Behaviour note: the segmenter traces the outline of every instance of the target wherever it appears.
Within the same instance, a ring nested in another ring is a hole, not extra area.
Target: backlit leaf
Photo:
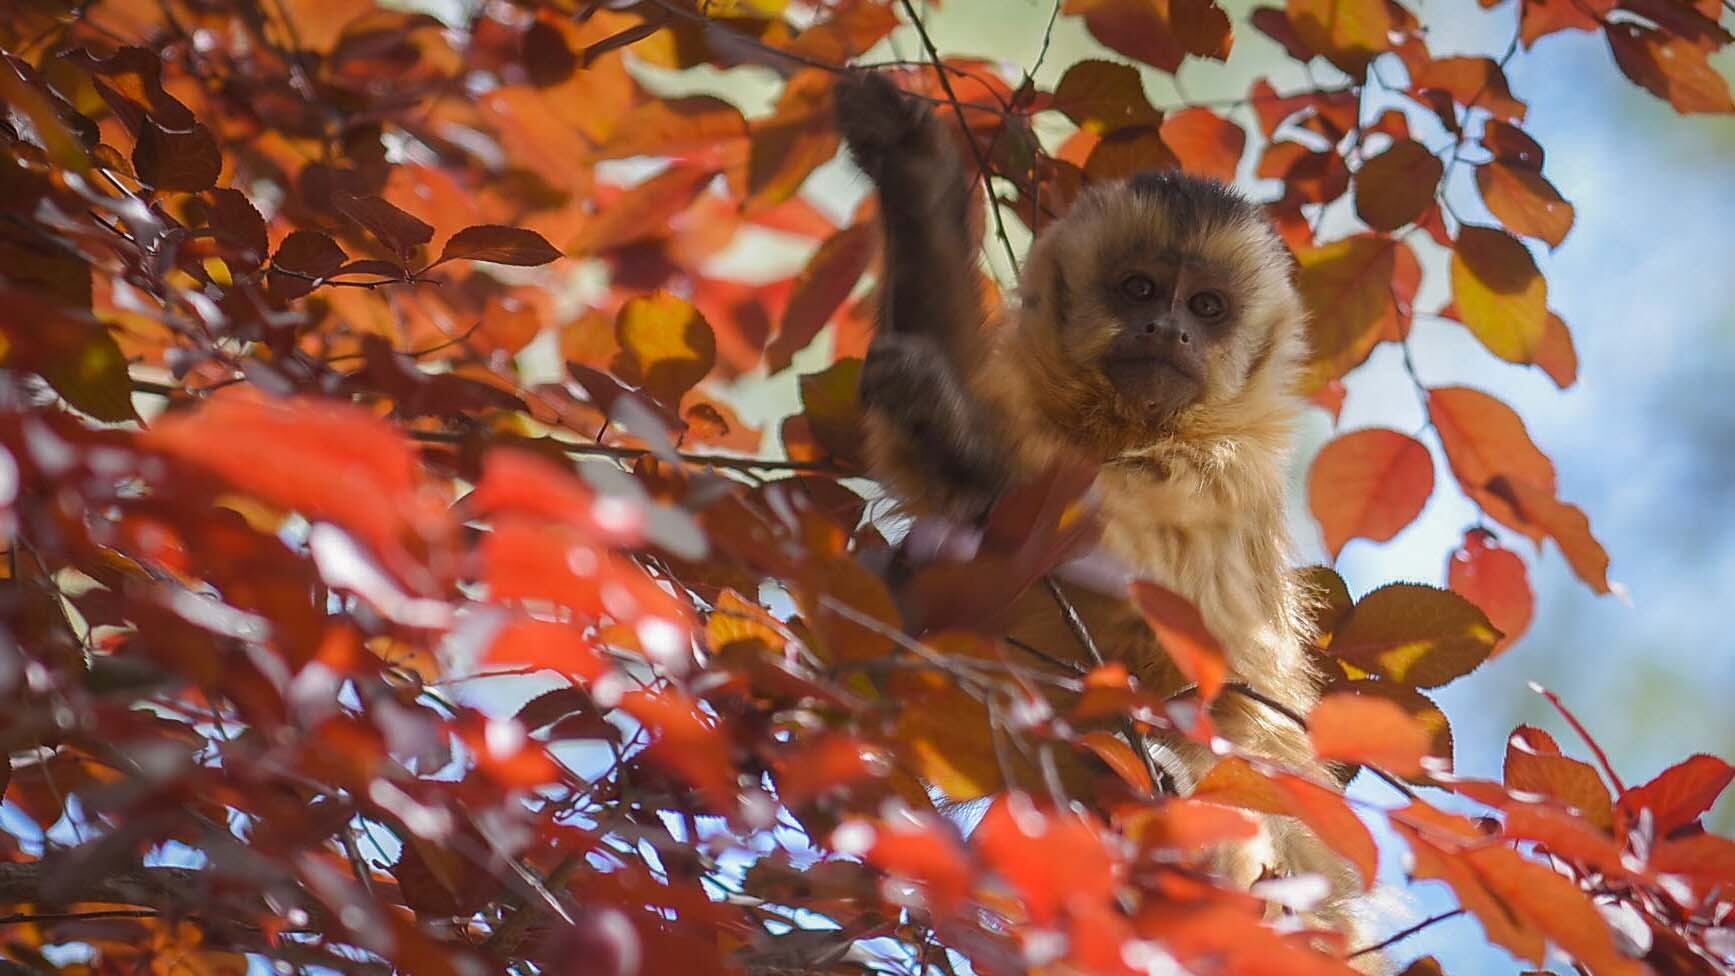
[[[1148,101],[1138,71],[1130,66],[1102,60],[1084,60],[1071,65],[1056,87],[1051,107],[1064,113],[1079,126],[1100,136],[1133,126],[1156,128],[1162,124],[1163,116]]]
[[[767,365],[773,373],[787,368],[794,354],[807,347],[854,289],[872,261],[878,247],[877,231],[871,224],[858,223],[836,233],[816,250],[798,277],[783,314],[777,336],[766,350]]]
[[[1636,823],[1640,810],[1651,810],[1656,835],[1665,836],[1680,828],[1693,823],[1706,813],[1735,778],[1735,768],[1722,759],[1704,754],[1697,754],[1669,768],[1647,783],[1630,789],[1620,796],[1617,808],[1624,824]]]
[[[141,180],[159,190],[198,192],[213,188],[224,165],[222,154],[210,129],[202,123],[196,123],[189,129],[165,129],[154,121],[146,120],[132,155],[133,168]]]
[[[1353,77],[1362,78],[1370,61],[1391,46],[1392,19],[1383,0],[1287,0],[1287,17],[1301,41]]]
[[[1186,171],[1230,182],[1234,181],[1245,147],[1247,134],[1241,127],[1204,108],[1189,108],[1166,115],[1160,129],[1161,141],[1171,149]]]
[[[1317,456],[1308,475],[1309,506],[1322,527],[1328,552],[1335,558],[1349,539],[1358,537],[1384,543],[1413,522],[1432,493],[1434,482],[1433,458],[1425,446],[1407,435],[1390,429],[1374,428],[1347,433],[1328,443]]]
[[[1382,699],[1346,693],[1325,695],[1307,714],[1308,732],[1317,755],[1323,759],[1374,765],[1401,776],[1416,776],[1422,771],[1421,759],[1430,753],[1432,735],[1402,707]]]
[[[653,295],[634,298],[623,306],[616,320],[616,336],[623,353],[617,372],[624,379],[637,385],[667,405],[678,405],[682,396],[710,372],[716,361],[716,342],[710,326],[690,303],[668,292],[659,292]]]
[[[1613,828],[1613,807],[1607,788],[1595,770],[1586,763],[1558,754],[1535,751],[1516,733],[1509,741],[1504,762],[1503,780],[1508,789],[1539,796],[1576,811],[1588,821],[1606,830]]]
[[[1476,167],[1477,184],[1489,209],[1511,232],[1544,240],[1552,247],[1558,247],[1573,223],[1574,211],[1549,181],[1532,169],[1510,166],[1497,161]]]
[[[561,257],[561,253],[536,232],[522,228],[497,225],[476,225],[461,230],[448,239],[436,264],[454,260],[471,260],[518,266],[536,266],[548,263]]]
[[[1607,24],[1606,34],[1618,67],[1633,81],[1669,103],[1680,113],[1729,113],[1735,110],[1728,80],[1708,61],[1708,50],[1686,39],[1670,36],[1628,21]]]
[[[837,154],[839,138],[832,115],[831,89],[835,79],[831,73],[812,68],[790,78],[771,116],[750,122],[750,144],[745,211],[762,210],[791,198],[813,170]]]
[[[1053,921],[1062,903],[1072,898],[1107,900],[1118,885],[1119,864],[1104,840],[1101,825],[1073,811],[1043,809],[1027,794],[1011,793],[996,799],[986,812],[971,839],[984,860],[1021,896],[1032,921],[1042,926]]]
[[[431,241],[434,228],[376,195],[357,196],[341,192],[333,195],[333,203],[343,213],[362,225],[382,243],[402,258],[406,257],[417,247]]]
[[[1467,387],[1443,387],[1428,391],[1428,413],[1438,432],[1450,466],[1464,491],[1494,518],[1534,539],[1541,539],[1546,531],[1526,520],[1508,499],[1490,488],[1497,476],[1528,484],[1551,496],[1555,489],[1555,473],[1553,465],[1530,438],[1521,419],[1506,405],[1487,393]]]
[[[1471,332],[1496,356],[1513,363],[1533,363],[1547,327],[1547,285],[1526,248],[1513,237],[1497,229],[1468,225],[1461,227],[1451,262],[1453,297],[1458,313]]]
[[[1139,580],[1131,584],[1132,598],[1170,658],[1188,680],[1197,686],[1201,698],[1208,702],[1216,698],[1227,678],[1227,659],[1224,649],[1209,630],[1196,607],[1181,595],[1152,582]]]
[[[1484,611],[1491,623],[1504,634],[1492,653],[1498,654],[1507,648],[1528,630],[1534,611],[1534,599],[1524,562],[1517,554],[1500,546],[1498,539],[1485,529],[1473,528],[1466,532],[1462,544],[1450,556],[1448,566],[1448,586]]]
[[[1299,266],[1295,283],[1310,313],[1309,323],[1311,356],[1306,376],[1306,389],[1315,390],[1364,361],[1379,339],[1378,326],[1392,304],[1391,290],[1395,264],[1395,240],[1381,235],[1363,234],[1299,252]]]

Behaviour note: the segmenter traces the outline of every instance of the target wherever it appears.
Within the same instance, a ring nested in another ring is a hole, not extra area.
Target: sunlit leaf
[[[820,245],[797,278],[794,290],[789,297],[776,337],[766,350],[767,365],[774,373],[786,369],[795,353],[807,347],[830,320],[867,270],[878,248],[877,230],[870,224],[859,223],[838,232]]]
[[[1725,760],[1705,754],[1696,754],[1664,771],[1651,781],[1628,790],[1619,797],[1617,810],[1625,824],[1636,823],[1640,810],[1650,810],[1655,832],[1663,837],[1680,828],[1693,823],[1706,813],[1735,778],[1735,769]]]
[[[1051,923],[1065,899],[1107,899],[1117,887],[1119,866],[1103,838],[1100,825],[1075,812],[1044,809],[1026,794],[1012,793],[997,799],[984,815],[971,840],[985,862],[1021,896],[1032,921],[1039,925]]]
[[[1559,754],[1535,750],[1516,732],[1509,741],[1504,762],[1503,780],[1508,789],[1544,798],[1576,811],[1588,821],[1606,830],[1613,827],[1613,807],[1607,788],[1595,770],[1587,764]]]
[[[616,321],[616,335],[622,351],[619,373],[625,379],[638,385],[665,404],[676,405],[687,392],[710,372],[716,361],[716,342],[710,326],[690,303],[670,293],[660,292],[653,295],[636,298],[624,304]]]
[[[1392,19],[1383,0],[1287,0],[1287,17],[1301,41],[1347,73],[1358,78],[1364,75],[1371,60],[1391,46]]]
[[[1215,699],[1227,678],[1227,656],[1222,646],[1208,628],[1196,607],[1182,596],[1155,583],[1141,580],[1132,583],[1132,598],[1169,657],[1187,679],[1197,686],[1200,695],[1206,702]]]
[[[1474,528],[1466,532],[1462,544],[1451,555],[1448,565],[1448,586],[1478,606],[1503,635],[1494,650],[1495,655],[1503,651],[1528,630],[1534,613],[1534,599],[1524,562],[1517,554],[1500,546],[1498,539],[1486,529]]]
[[[1398,775],[1413,776],[1422,772],[1421,759],[1430,753],[1432,735],[1404,709],[1391,702],[1372,697],[1340,693],[1325,696],[1308,712],[1308,731],[1316,752],[1323,759],[1375,765]]]
[[[1500,636],[1480,610],[1456,593],[1423,585],[1399,583],[1378,588],[1358,602],[1346,621],[1337,626],[1329,652],[1364,671],[1420,688],[1437,687],[1472,671],[1487,659]]]
[[[1414,439],[1394,430],[1375,428],[1346,433],[1325,446],[1316,458],[1309,472],[1309,505],[1324,531],[1327,550],[1335,558],[1349,539],[1358,537],[1384,543],[1413,522],[1432,493],[1434,484],[1433,458],[1425,446]]]
[[[1675,37],[1627,21],[1610,23],[1604,28],[1619,69],[1636,83],[1669,102],[1679,113],[1729,113],[1735,110],[1728,80],[1709,61],[1706,49],[1686,39]]]
[[[1429,416],[1439,434],[1449,464],[1464,491],[1494,518],[1534,539],[1541,539],[1546,531],[1526,520],[1514,507],[1511,501],[1489,488],[1498,476],[1515,483],[1526,483],[1551,496],[1555,488],[1555,467],[1530,438],[1522,421],[1512,409],[1489,394],[1467,387],[1443,387],[1428,391]]]
[[[1084,60],[1071,65],[1056,87],[1051,107],[1064,113],[1081,127],[1100,136],[1133,126],[1155,128],[1161,125],[1164,116],[1148,102],[1138,71],[1130,66],[1102,60]]]
[[[1241,127],[1204,108],[1190,108],[1166,115],[1160,129],[1161,141],[1171,149],[1185,170],[1229,182],[1234,181],[1245,147],[1247,134]]]
[[[1461,228],[1451,262],[1453,297],[1459,315],[1474,335],[1495,355],[1512,363],[1533,363],[1547,326],[1547,285],[1525,247],[1509,235],[1497,229],[1467,225]]]
[[[198,192],[213,188],[222,170],[223,158],[214,135],[204,123],[195,123],[190,129],[176,130],[165,129],[153,121],[146,121],[132,155],[132,164],[140,179],[159,190]]]
[[[1296,285],[1309,311],[1311,359],[1308,366],[1306,387],[1313,391],[1364,361],[1380,337],[1377,327],[1392,303],[1391,290],[1395,264],[1393,238],[1372,234],[1355,236],[1300,252]]]
[[[1572,205],[1563,199],[1551,183],[1534,170],[1511,166],[1495,161],[1476,168],[1477,184],[1489,209],[1511,232],[1542,239],[1552,247],[1559,246],[1573,223],[1574,213]]]

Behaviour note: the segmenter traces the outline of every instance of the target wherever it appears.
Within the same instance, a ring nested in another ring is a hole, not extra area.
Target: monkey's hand
[[[942,146],[932,114],[924,103],[906,94],[884,75],[872,71],[858,70],[844,75],[834,87],[834,103],[838,127],[857,166],[877,184],[883,185],[899,161],[934,156]]]
[[[985,514],[1009,478],[1009,462],[1004,449],[992,436],[993,427],[980,404],[970,396],[934,338],[918,334],[881,333],[875,338],[864,362],[859,395],[875,429],[875,449],[896,478],[915,488],[933,508],[970,519]]]

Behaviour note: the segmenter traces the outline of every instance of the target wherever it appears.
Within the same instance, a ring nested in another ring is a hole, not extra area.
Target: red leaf
[[[1201,698],[1207,702],[1214,700],[1220,692],[1227,678],[1227,659],[1224,649],[1208,629],[1197,608],[1184,597],[1155,583],[1139,580],[1131,583],[1131,595],[1148,624],[1157,635],[1165,651],[1187,680],[1197,686]]]
[[[552,262],[563,255],[538,233],[522,228],[497,225],[476,225],[461,230],[448,239],[435,265],[454,260],[471,260],[518,266],[536,266]]]
[[[823,794],[862,782],[883,778],[891,769],[891,758],[882,748],[853,736],[825,735],[801,745],[776,761],[778,796],[791,807],[800,808]]]
[[[1309,471],[1308,486],[1310,509],[1323,528],[1327,551],[1335,559],[1349,539],[1358,537],[1380,542],[1389,540],[1418,517],[1434,488],[1433,460],[1425,445],[1393,429],[1373,428],[1342,435],[1322,448]]]
[[[670,220],[688,208],[715,176],[715,171],[708,167],[686,164],[675,164],[657,175],[634,186],[587,220],[578,234],[568,245],[568,250],[576,255],[589,256],[621,248],[637,242],[660,239],[670,235]]]
[[[1359,819],[1341,794],[1291,773],[1277,772],[1268,777],[1283,793],[1289,813],[1301,820],[1320,840],[1355,866],[1365,889],[1371,890],[1377,875],[1378,849],[1366,825]]]
[[[878,250],[877,230],[870,224],[858,223],[836,233],[816,250],[799,276],[784,312],[777,336],[766,350],[767,366],[773,373],[788,368],[794,354],[807,347],[854,289]]]
[[[921,885],[933,912],[945,916],[960,908],[975,882],[975,869],[961,845],[952,826],[936,817],[904,813],[873,824],[862,821],[847,822],[833,833],[832,845],[842,853],[861,855],[864,860],[889,874],[907,879]]]
[[[1158,806],[1137,811],[1125,828],[1127,835],[1144,846],[1157,847],[1190,854],[1204,852],[1221,843],[1250,840],[1258,835],[1259,825],[1257,818],[1235,807],[1193,798],[1173,798]]]
[[[633,547],[643,542],[646,513],[640,505],[623,497],[614,496],[598,499],[591,488],[568,471],[544,457],[525,450],[497,448],[488,452],[483,463],[483,476],[475,491],[465,499],[478,515],[511,513],[574,527],[603,544],[618,547]]]
[[[1508,838],[1535,842],[1557,857],[1589,867],[1601,873],[1619,878],[1632,876],[1624,862],[1620,846],[1605,832],[1577,817],[1557,808],[1533,804],[1515,803],[1506,808],[1504,832]]]
[[[836,154],[840,140],[833,117],[831,92],[836,76],[820,69],[807,69],[790,78],[771,117],[751,122],[745,210],[751,213],[768,209],[792,197],[811,172]]]
[[[493,665],[543,668],[578,678],[586,682],[596,682],[612,669],[579,628],[573,625],[530,618],[515,618],[500,628],[481,659]]]
[[[1325,695],[1308,713],[1307,726],[1316,754],[1323,759],[1374,765],[1401,776],[1412,777],[1423,773],[1422,758],[1431,752],[1432,735],[1403,708],[1391,701],[1349,693]]]
[[[1032,921],[1039,925],[1052,924],[1064,903],[1075,898],[1091,901],[1105,901],[1113,895],[1118,883],[1119,866],[1095,821],[1069,811],[1044,810],[1025,794],[1013,793],[996,798],[974,833],[971,841],[986,862],[1021,896]]]
[[[439,501],[422,493],[421,470],[415,447],[398,431],[358,406],[313,399],[271,400],[240,392],[213,397],[198,409],[165,417],[142,437],[147,445],[213,472],[237,488],[277,506],[340,525],[386,557],[397,552],[407,532],[437,539],[450,525]]]
[[[1419,92],[1434,90],[1445,92],[1460,105],[1487,109],[1495,118],[1507,121],[1521,121],[1527,112],[1524,103],[1512,96],[1504,73],[1496,61],[1485,57],[1448,57],[1429,61],[1413,72],[1412,88]]]
[[[1565,30],[1598,30],[1601,26],[1601,19],[1616,6],[1617,0],[1522,0],[1520,36],[1524,46],[1528,48],[1543,36]]]
[[[632,691],[623,696],[619,707],[643,725],[653,738],[645,753],[651,761],[667,768],[698,789],[713,810],[731,813],[736,803],[735,773],[728,755],[727,739],[708,717],[701,713],[696,703],[677,690],[668,689],[660,691]]]
[[[1735,777],[1735,768],[1722,759],[1704,754],[1697,754],[1663,772],[1649,782],[1628,790],[1618,799],[1617,810],[1623,824],[1636,824],[1640,810],[1649,809],[1653,815],[1655,835],[1664,838],[1678,829],[1694,823],[1707,812]]]
[[[1532,484],[1499,476],[1490,483],[1489,492],[1509,502],[1518,517],[1554,539],[1576,574],[1597,593],[1608,593],[1611,589],[1607,574],[1610,559],[1606,551],[1591,533],[1588,519],[1580,508],[1556,499]]]
[[[1084,60],[1070,66],[1056,87],[1050,107],[1064,113],[1082,128],[1100,136],[1130,127],[1155,128],[1162,124],[1162,114],[1148,102],[1138,71],[1129,65],[1100,60]]]
[[[1512,551],[1501,547],[1496,537],[1485,529],[1473,528],[1466,532],[1463,543],[1452,555],[1448,563],[1448,586],[1477,605],[1503,634],[1492,653],[1497,654],[1509,647],[1528,629],[1534,613],[1534,599],[1524,562]]]
[[[1554,753],[1535,751],[1523,735],[1516,732],[1509,742],[1504,765],[1504,781],[1507,789],[1537,795],[1578,811],[1587,820],[1605,830],[1613,828],[1612,804],[1606,787],[1594,769],[1585,763]],[[1553,746],[1551,740],[1544,746]]]
[[[1725,893],[1735,889],[1735,840],[1707,833],[1674,840],[1666,840],[1658,844],[1651,854],[1649,866],[1655,873],[1678,875],[1688,878],[1702,893],[1720,889]]]
[[[156,189],[196,193],[212,188],[221,174],[223,163],[222,153],[211,130],[204,123],[194,123],[190,129],[166,129],[150,119],[146,119],[132,154],[133,167],[141,180]]]
[[[1630,79],[1668,102],[1681,114],[1735,112],[1728,81],[1708,60],[1709,51],[1691,40],[1675,37],[1629,22],[1619,22],[1606,25],[1606,34],[1617,64]]]

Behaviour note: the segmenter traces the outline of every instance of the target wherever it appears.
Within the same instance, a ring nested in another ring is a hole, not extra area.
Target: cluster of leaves
[[[1355,603],[1325,569],[1319,654],[1334,684],[1303,725],[1321,758],[1374,771],[1402,800],[1380,809],[1269,761],[1230,752],[1188,798],[1167,795],[1144,745],[1155,732],[1212,739],[1200,703],[1245,694],[1195,610],[1148,582],[1131,593],[1193,689],[1179,700],[1153,697],[1119,664],[1000,640],[999,613],[1088,541],[1087,472],[1064,471],[1004,498],[971,554],[902,564],[867,513],[854,401],[877,247],[868,204],[838,223],[803,188],[838,148],[829,101],[834,78],[898,31],[926,57],[877,65],[936,106],[980,167],[998,243],[1053,218],[1087,183],[1162,164],[1233,177],[1253,136],[1316,323],[1310,389],[1327,410],[1377,343],[1407,344],[1424,257],[1446,257],[1457,320],[1499,357],[1573,381],[1573,352],[1522,236],[1556,245],[1571,223],[1501,68],[1545,33],[1602,31],[1624,73],[1684,111],[1732,110],[1707,55],[1729,41],[1716,3],[1520,0],[1506,57],[1434,56],[1410,10],[1390,0],[1299,0],[1253,12],[1250,25],[1338,82],[1281,95],[1263,80],[1242,100],[1250,131],[1210,106],[1154,107],[1131,63],[1099,59],[1068,66],[1051,89],[984,59],[942,56],[905,0],[499,3],[464,8],[456,21],[353,2],[16,4],[0,33],[0,520],[8,569],[0,588],[0,777],[11,829],[0,834],[0,970],[241,972],[248,954],[297,968],[360,972],[1050,972],[1345,973],[1365,949],[1271,916],[1318,899],[1306,879],[1235,891],[1210,876],[1213,849],[1252,836],[1255,814],[1298,818],[1372,880],[1378,852],[1363,816],[1385,816],[1409,848],[1412,878],[1446,883],[1493,941],[1537,965],[1552,946],[1594,973],[1712,973],[1731,963],[1735,844],[1697,827],[1732,769],[1701,755],[1632,790],[1521,728],[1499,784],[1452,776],[1450,728],[1425,691],[1463,676],[1523,630],[1531,609],[1523,562],[1484,527],[1468,534],[1445,589],[1388,586]],[[1533,540],[1554,539],[1588,583],[1606,589],[1606,558],[1511,409],[1468,388],[1423,389],[1430,427],[1462,487],[1496,523]],[[1434,490],[1428,445],[1394,430],[1345,433],[1315,463],[1313,501],[1333,554],[1350,538],[1390,539]],[[1211,0],[1067,0],[1054,8],[1120,55],[1163,71],[1229,55],[1236,27]],[[833,364],[798,379],[801,411],[777,423],[778,456],[729,400],[731,380],[784,372],[823,335]],[[713,95],[658,96],[654,82],[705,67],[780,79],[782,95],[759,117]],[[806,245],[806,265],[779,280],[726,271],[739,244],[767,235]],[[1464,166],[1501,227],[1460,220],[1446,191]],[[546,691],[501,715],[500,678],[529,675]],[[1323,243],[1314,234],[1333,205],[1367,229]],[[967,837],[940,801],[988,803]]]

